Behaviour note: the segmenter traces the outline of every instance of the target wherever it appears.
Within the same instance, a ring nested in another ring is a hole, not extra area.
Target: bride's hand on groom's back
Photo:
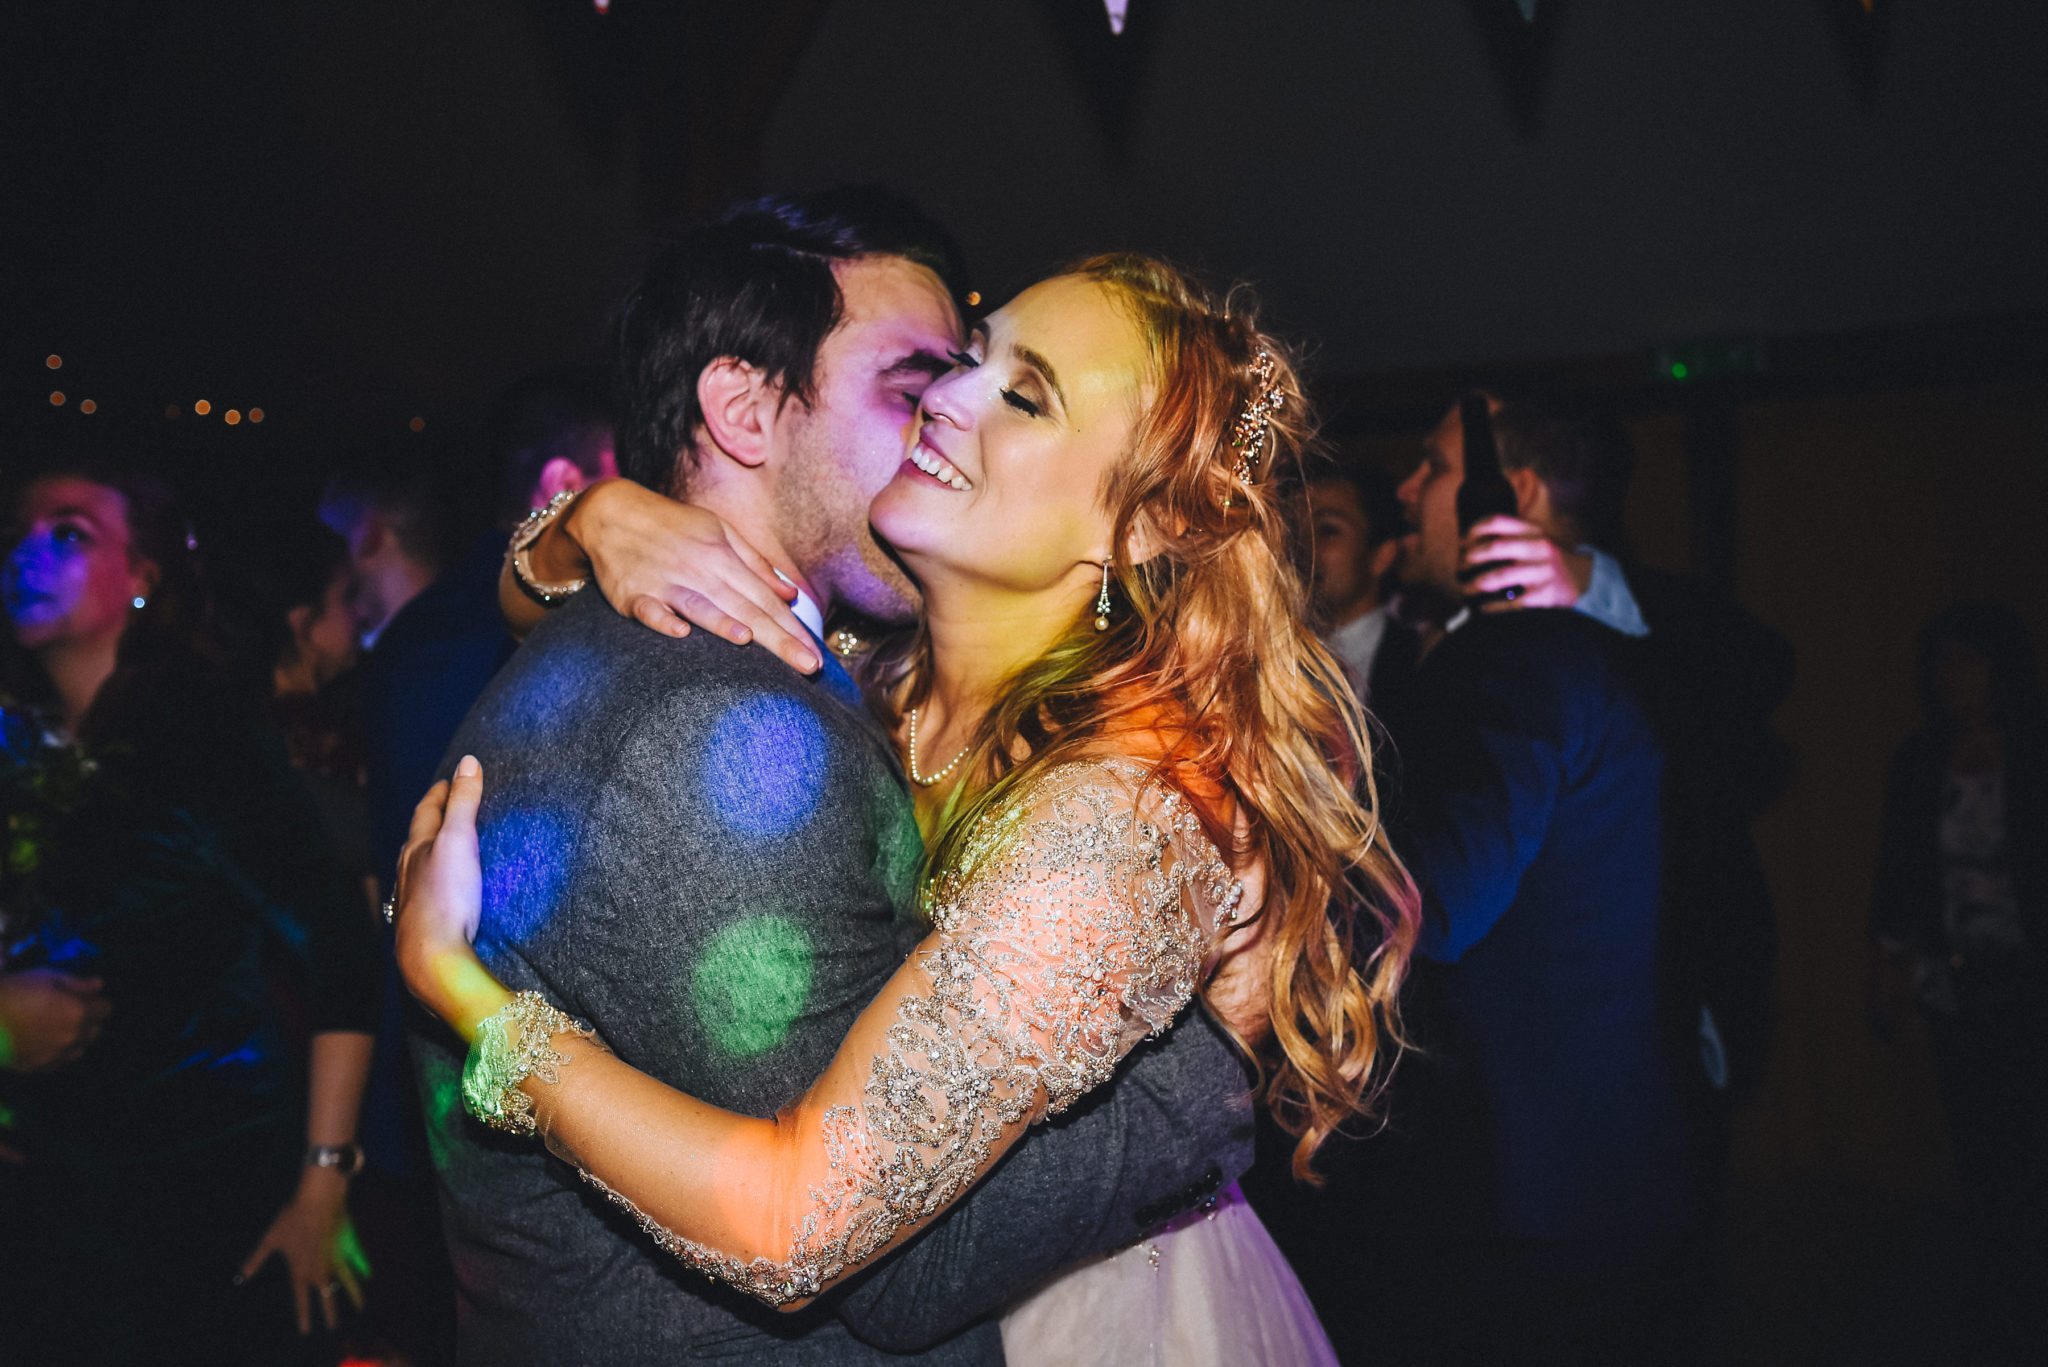
[[[821,667],[815,642],[791,610],[796,587],[778,575],[771,563],[712,511],[675,501],[624,479],[593,487],[565,513],[565,532],[588,560],[590,576],[617,612],[663,634],[681,638],[694,626],[739,643],[756,642],[800,672],[811,673]]]
[[[394,898],[395,956],[407,986],[433,1012],[468,1039],[477,1023],[504,1005],[510,994],[490,975],[471,947],[480,922],[482,873],[476,823],[483,783],[479,761],[466,755],[451,778],[436,784],[416,807],[407,843],[401,855]]]

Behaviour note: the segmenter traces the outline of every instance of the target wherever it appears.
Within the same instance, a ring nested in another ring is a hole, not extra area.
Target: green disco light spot
[[[876,839],[874,873],[895,904],[901,919],[910,920],[920,915],[916,893],[926,851],[910,798],[895,780],[887,775],[878,775],[871,796],[871,810]]]
[[[759,915],[733,924],[716,935],[698,960],[690,985],[691,1002],[701,1026],[718,1046],[730,1054],[743,1057],[762,1053],[779,1045],[808,1000],[812,982],[813,955],[807,934],[793,921],[777,915]]]
[[[430,1159],[437,1171],[445,1171],[448,1165],[450,1139],[458,1132],[464,1121],[460,1084],[460,1063],[450,1064],[436,1052],[422,1057],[419,1067],[425,1086],[425,1127]]]
[[[1683,362],[1672,362],[1670,369],[1670,373],[1673,379],[1680,380],[1686,379],[1690,373],[1687,364]]]

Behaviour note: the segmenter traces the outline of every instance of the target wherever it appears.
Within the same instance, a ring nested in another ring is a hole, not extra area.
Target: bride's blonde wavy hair
[[[1400,1044],[1397,996],[1416,936],[1419,896],[1380,826],[1363,713],[1339,666],[1305,624],[1305,592],[1289,549],[1299,482],[1278,477],[1277,465],[1298,461],[1313,439],[1310,408],[1286,348],[1258,329],[1246,291],[1218,301],[1176,268],[1145,255],[1117,254],[1089,258],[1066,272],[1104,288],[1136,321],[1149,351],[1151,400],[1130,451],[1113,467],[1102,496],[1114,519],[1112,575],[1119,601],[1108,631],[1095,630],[1093,603],[1077,603],[1073,629],[1007,682],[970,743],[968,777],[941,814],[926,873],[952,866],[977,819],[1051,767],[1141,734],[1162,736],[1161,776],[1190,797],[1221,848],[1232,849],[1231,799],[1250,817],[1250,847],[1237,853],[1264,858],[1268,872],[1262,947],[1273,955],[1269,1004],[1272,1034],[1259,1087],[1270,1112],[1297,1140],[1293,1173],[1311,1181],[1314,1151],[1347,1120],[1370,1112]],[[892,726],[923,699],[929,676],[930,638],[919,628],[876,653],[869,672],[879,710]],[[1236,420],[1269,384],[1281,402],[1270,413],[1260,461],[1247,468],[1232,441]],[[1131,564],[1128,551],[1138,533],[1157,553]],[[1273,359],[1264,384],[1253,370],[1259,352]]]

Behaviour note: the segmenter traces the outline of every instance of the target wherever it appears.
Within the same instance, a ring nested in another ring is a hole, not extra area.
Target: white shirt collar
[[[821,642],[824,638],[824,619],[821,609],[811,597],[793,580],[776,567],[775,575],[796,590],[796,597],[791,610],[798,618]]]
[[[1326,645],[1351,672],[1354,689],[1363,697],[1367,688],[1373,664],[1385,637],[1389,616],[1384,604],[1328,632],[1324,639]]]
[[[811,632],[822,641],[824,637],[824,618],[821,610],[815,601],[802,589],[798,587],[796,599],[792,605],[792,611]]]
[[[1326,639],[1333,641],[1374,641],[1384,634],[1388,613],[1386,605],[1382,604],[1331,630]]]

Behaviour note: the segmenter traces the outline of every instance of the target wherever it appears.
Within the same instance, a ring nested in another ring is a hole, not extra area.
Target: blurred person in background
[[[70,800],[37,827],[34,916],[10,921],[6,976],[55,968],[96,982],[113,1008],[39,1072],[0,1072],[12,1163],[0,1167],[0,1274],[10,1305],[0,1324],[0,1356],[9,1362],[98,1363],[162,1359],[259,1363],[334,1361],[333,1330],[367,1274],[353,1241],[345,1198],[359,1160],[354,1123],[369,1052],[370,948],[366,913],[337,865],[266,713],[266,671],[221,649],[195,537],[173,497],[151,477],[94,459],[48,465],[14,491],[0,592],[7,620],[4,685],[38,731],[45,776],[82,751]],[[292,1053],[264,969],[281,941],[306,979],[310,1046]]]
[[[1699,1283],[1706,1284],[1733,1140],[1733,1107],[1762,1084],[1773,1030],[1777,937],[1774,905],[1754,836],[1754,821],[1782,788],[1788,759],[1770,717],[1792,687],[1794,654],[1784,638],[1704,579],[1655,569],[1628,555],[1622,523],[1636,456],[1625,429],[1609,415],[1589,409],[1509,401],[1496,414],[1502,460],[1512,479],[1560,494],[1527,500],[1525,518],[1497,517],[1477,524],[1465,538],[1464,565],[1475,593],[1517,589],[1516,599],[1488,604],[1489,612],[1565,606],[1595,617],[1630,639],[1619,656],[1646,707],[1666,756],[1666,963],[1672,982],[1673,1027],[1697,1057],[1687,1076],[1701,1214]]]
[[[293,526],[261,566],[263,613],[260,629],[265,658],[272,661],[273,714],[286,741],[291,760],[320,805],[339,858],[352,879],[364,887],[366,904],[374,909],[382,897],[376,891],[364,787],[364,757],[352,674],[361,652],[353,607],[355,581],[345,541],[323,525]]]
[[[380,878],[388,879],[417,800],[460,721],[515,645],[498,609],[497,587],[508,532],[529,510],[618,474],[603,368],[569,366],[542,372],[518,382],[500,399],[487,426],[480,465],[470,479],[450,445],[413,439],[378,452],[336,476],[323,503],[322,519],[348,541],[365,647],[360,684],[367,762],[373,851]],[[456,503],[488,498],[488,525],[471,539],[455,536],[464,511]],[[465,479],[481,488],[457,490],[454,482]]]
[[[326,513],[350,541],[357,579],[379,585],[360,599],[391,610],[375,629],[357,678],[366,771],[371,867],[387,892],[418,794],[426,789],[459,723],[516,646],[497,605],[507,534],[530,510],[617,475],[606,373],[601,366],[561,366],[528,376],[509,388],[494,407],[468,490],[447,487],[459,473],[447,447],[410,440],[399,448],[400,462],[337,479]],[[412,1082],[404,1030],[405,998],[380,924],[383,959],[377,1042],[362,1124],[369,1165],[357,1210],[373,1260],[394,1272],[372,1310],[382,1337],[423,1364],[452,1358],[455,1288],[444,1250],[423,1119]],[[457,492],[487,500],[488,526],[464,544],[449,532],[462,519]],[[444,554],[450,540],[463,549]]]
[[[445,474],[441,443],[412,442],[371,447],[345,461],[328,482],[319,507],[319,520],[345,542],[353,578],[352,603],[362,648],[371,650],[396,615],[439,576],[448,560],[450,517],[442,484]]]
[[[2048,1040],[2048,976],[2041,953],[2048,944],[2048,734],[2033,645],[2018,612],[2002,602],[1968,602],[1937,615],[1920,633],[1917,670],[1924,723],[1899,748],[1890,771],[1871,920],[1873,1022],[1882,1037],[1893,1040],[1914,1005],[1924,1022],[1975,1246],[1965,1332],[1985,1359],[2008,1360],[2040,1350],[2045,1320],[2039,1270],[2048,1256],[2048,1078],[2042,1064]]]
[[[1390,1093],[1391,1132],[1361,1149],[1349,1216],[1403,1252],[1352,1289],[1346,1334],[1357,1358],[1410,1362],[1666,1361],[1672,1350],[1669,1311],[1675,1257],[1691,1219],[1682,1055],[1673,1037],[1664,965],[1664,756],[1622,653],[1628,639],[1580,612],[1466,613],[1427,633],[1414,684],[1388,726],[1399,745],[1403,784],[1393,829],[1424,894],[1424,923],[1407,1008],[1417,1046]],[[1398,491],[1412,531],[1402,541],[1403,582],[1455,603],[1465,591],[1456,497],[1465,473],[1458,407],[1427,438],[1425,459]],[[1574,517],[1586,507],[1560,453],[1522,439],[1514,415],[1496,406],[1494,434],[1525,520]]]
[[[1330,461],[1313,469],[1307,484],[1313,616],[1324,643],[1338,659],[1359,698],[1371,706],[1375,689],[1398,687],[1413,671],[1417,653],[1414,632],[1391,620],[1388,605],[1394,585],[1392,574],[1405,524],[1393,481],[1378,470],[1355,462]]]

